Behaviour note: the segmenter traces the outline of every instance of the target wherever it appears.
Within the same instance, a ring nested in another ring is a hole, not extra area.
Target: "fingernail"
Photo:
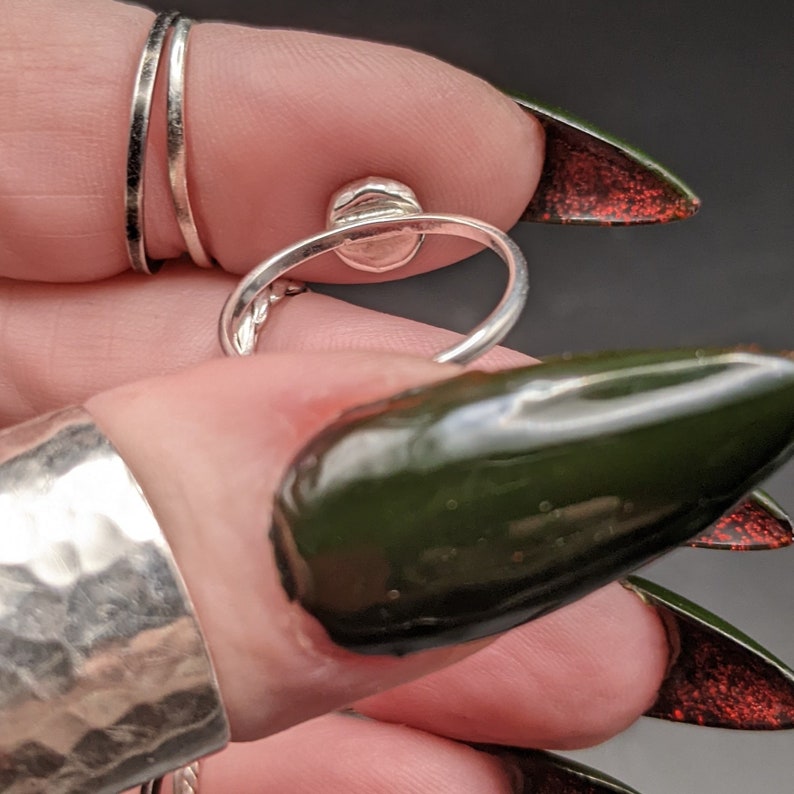
[[[780,505],[762,490],[755,490],[749,497],[723,516],[713,525],[684,545],[693,547],[737,551],[775,550],[794,544],[794,527],[790,518]]]
[[[742,632],[705,609],[658,585],[638,577],[629,577],[624,584],[657,610],[667,629],[673,651],[672,663],[655,703],[645,715],[662,719],[713,727],[750,730],[780,730],[794,727],[794,671]]]
[[[644,154],[594,127],[557,109],[546,107],[526,98],[513,95],[513,99],[542,123],[546,136],[546,155],[539,185],[521,220],[533,222],[608,225],[662,223],[689,218],[699,210],[700,201],[690,188],[661,165]]]
[[[309,443],[289,469],[276,494],[272,536],[285,589],[317,618],[337,643],[358,652],[401,654],[496,634],[560,607],[689,539],[715,520],[790,454],[794,433],[794,363],[780,358],[742,353],[672,352],[586,355],[496,374],[473,372],[348,413]]]
[[[478,750],[496,756],[514,773],[513,790],[518,794],[640,794],[635,789],[597,770],[563,757],[543,751],[493,745],[472,745]]]

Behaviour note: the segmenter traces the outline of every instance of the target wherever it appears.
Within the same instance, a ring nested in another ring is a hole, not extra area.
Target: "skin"
[[[538,180],[544,142],[540,127],[484,82],[424,55],[363,42],[211,24],[197,26],[190,48],[188,121],[191,189],[202,239],[228,272],[205,273],[179,264],[150,279],[127,273],[121,211],[130,84],[152,14],[139,7],[84,0],[79,5],[40,0],[0,0],[0,351],[0,425],[9,425],[71,403],[84,402],[135,472],[153,505],[193,596],[216,665],[235,740],[261,740],[232,748],[207,762],[201,792],[326,791],[511,791],[515,772],[492,758],[449,739],[566,748],[598,743],[628,726],[652,703],[667,664],[667,643],[658,617],[633,594],[613,585],[569,607],[483,645],[425,652],[402,659],[357,656],[334,647],[317,624],[285,599],[265,536],[273,490],[296,449],[345,408],[456,372],[426,360],[451,334],[309,294],[291,299],[274,312],[258,356],[249,360],[220,360],[215,335],[216,313],[238,275],[271,251],[322,228],[326,200],[342,183],[373,172],[411,184],[428,210],[468,213],[507,229],[524,209]],[[177,256],[184,250],[168,201],[163,152],[155,117],[146,196],[150,253],[156,258]],[[435,241],[399,277],[448,264],[467,252],[458,241]],[[329,257],[301,275],[331,281],[368,279]],[[496,350],[476,366],[501,367],[527,362],[517,353]],[[350,703],[383,723],[321,715]]]

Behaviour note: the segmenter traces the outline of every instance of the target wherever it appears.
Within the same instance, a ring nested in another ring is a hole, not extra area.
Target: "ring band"
[[[172,785],[171,794],[199,794],[199,783],[200,765],[199,760],[175,770],[172,776]],[[139,794],[161,794],[164,781],[164,777],[159,777],[155,779],[147,781],[141,788]]]
[[[121,791],[223,747],[228,742],[228,726],[212,666],[187,592],[162,532],[134,477],[90,416],[81,409],[70,409],[0,432],[0,677],[4,683],[0,691],[0,788],[5,791],[45,791],[49,794]]]
[[[199,794],[199,784],[200,762],[197,761],[189,765],[183,767],[176,771],[173,776],[172,794]]]
[[[455,215],[414,214],[393,219],[359,221],[315,235],[283,250],[258,265],[241,280],[224,305],[219,320],[219,339],[224,352],[231,356],[253,354],[264,319],[258,310],[261,296],[266,295],[274,282],[305,261],[348,244],[381,236],[386,237],[400,233],[458,236],[469,239],[488,247],[501,257],[508,269],[508,280],[503,297],[490,315],[461,341],[437,354],[432,359],[438,362],[468,363],[502,341],[521,314],[528,294],[528,274],[523,254],[511,238],[495,227],[477,220]]]
[[[146,252],[144,228],[144,185],[146,149],[154,88],[162,52],[169,30],[180,16],[178,12],[170,11],[157,14],[145,44],[136,75],[131,108],[127,164],[125,202],[125,217],[126,239],[128,254],[133,271],[153,275],[160,269],[162,262],[149,259]]]
[[[167,152],[169,177],[174,206],[178,223],[191,260],[201,268],[212,268],[214,263],[201,242],[192,210],[187,183],[185,125],[184,111],[185,101],[185,80],[187,45],[193,21],[181,16],[175,22],[170,44],[168,71],[167,106]]]

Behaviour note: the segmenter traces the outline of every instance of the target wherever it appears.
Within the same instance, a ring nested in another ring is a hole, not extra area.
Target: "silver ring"
[[[199,760],[175,770],[172,776],[172,794],[199,794],[199,784],[200,764]],[[161,794],[164,781],[164,777],[160,777],[143,784],[140,789],[139,794]]]
[[[190,202],[187,180],[184,106],[185,102],[185,79],[187,44],[193,21],[183,16],[176,20],[171,40],[169,54],[167,100],[167,153],[169,177],[174,206],[178,223],[191,260],[201,268],[212,268],[214,263],[201,242]]]
[[[382,236],[387,237],[402,233],[433,235],[451,235],[469,239],[488,247],[504,261],[508,270],[508,281],[504,295],[492,313],[462,340],[434,356],[433,361],[467,364],[503,340],[518,319],[525,304],[528,292],[528,278],[526,262],[521,251],[510,237],[495,227],[481,221],[461,216],[420,213],[391,219],[359,221],[315,235],[283,250],[261,263],[245,276],[228,298],[221,312],[219,326],[220,345],[228,356],[253,354],[264,318],[261,314],[261,298],[268,295],[272,284],[297,266],[322,254],[350,244]]]
[[[136,272],[152,274],[158,271],[162,263],[148,258],[146,251],[144,233],[144,194],[145,158],[153,93],[162,51],[170,28],[180,16],[177,11],[160,12],[156,17],[147,38],[136,75],[131,108],[129,141],[128,146],[125,200],[125,223],[127,248],[131,266]]]
[[[181,768],[174,773],[172,784],[172,794],[199,794],[199,786],[200,761],[196,762]]]
[[[120,791],[222,748],[228,742],[229,729],[211,660],[189,595],[163,533],[134,476],[89,414],[74,407],[0,432],[0,631],[5,646],[0,662],[0,758],[11,791]]]

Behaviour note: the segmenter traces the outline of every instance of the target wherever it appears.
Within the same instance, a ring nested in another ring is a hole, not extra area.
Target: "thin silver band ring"
[[[489,316],[459,342],[435,355],[433,361],[466,364],[486,352],[504,338],[516,322],[525,304],[528,292],[528,278],[526,262],[522,253],[510,237],[495,227],[477,220],[455,215],[441,215],[421,213],[394,219],[361,221],[315,235],[285,249],[259,264],[243,278],[227,300],[220,315],[219,336],[223,351],[230,356],[249,355],[254,352],[259,332],[265,318],[259,303],[263,295],[267,295],[274,282],[302,263],[347,244],[380,236],[389,236],[401,233],[451,235],[469,239],[488,247],[501,257],[508,269],[508,280],[503,297]]]
[[[147,256],[144,236],[144,185],[146,149],[154,88],[163,48],[170,29],[180,16],[177,11],[160,12],[156,17],[146,41],[136,75],[131,108],[129,142],[128,146],[125,199],[125,221],[127,249],[131,265],[136,272],[152,274],[158,271],[162,263],[151,259]]]
[[[169,52],[167,102],[167,152],[169,177],[176,216],[190,258],[198,266],[204,268],[212,268],[214,263],[201,242],[192,210],[187,183],[185,125],[184,109],[185,105],[185,80],[187,45],[193,21],[183,16],[175,21]]]

